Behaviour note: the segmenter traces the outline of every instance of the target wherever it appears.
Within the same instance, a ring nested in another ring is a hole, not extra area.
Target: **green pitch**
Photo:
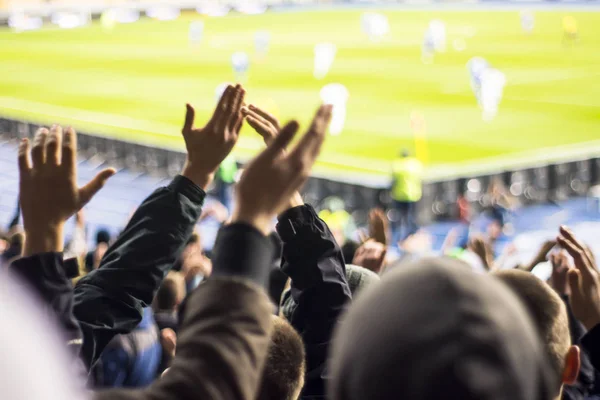
[[[58,122],[105,135],[172,148],[184,148],[179,133],[186,101],[197,108],[197,125],[206,120],[214,106],[215,88],[220,83],[234,80],[229,58],[234,51],[246,51],[253,59],[246,85],[249,101],[267,108],[284,120],[295,116],[305,125],[319,101],[319,89],[327,83],[342,82],[350,91],[345,132],[327,140],[319,167],[321,171],[388,173],[389,163],[401,147],[416,148],[409,116],[414,112],[424,115],[427,131],[423,148],[432,171],[443,172],[462,162],[513,154],[550,154],[552,147],[598,140],[600,129],[600,12],[535,11],[536,29],[530,36],[522,32],[518,11],[383,11],[389,18],[392,33],[382,43],[371,43],[360,29],[361,10],[339,11],[273,13],[257,16],[232,15],[224,18],[206,18],[190,13],[175,21],[163,22],[145,19],[104,32],[99,23],[75,30],[44,29],[36,32],[15,33],[7,29],[0,30],[0,114],[45,123]],[[506,74],[507,82],[498,117],[491,122],[483,122],[471,90],[465,63],[473,56],[481,56]],[[449,49],[428,66],[421,61],[421,46],[426,26],[434,17],[446,22]],[[326,41],[337,44],[338,52],[330,74],[320,82],[312,76],[314,43]],[[271,50],[264,61],[254,56],[254,32],[264,29],[272,32]],[[255,153],[262,144],[249,127],[245,127],[237,151],[241,159]],[[574,45],[563,44],[562,17],[572,14],[578,21],[580,40]],[[188,43],[189,21],[202,19],[206,23],[201,46],[191,47]],[[452,44],[457,40],[466,44],[464,51],[457,51]]]

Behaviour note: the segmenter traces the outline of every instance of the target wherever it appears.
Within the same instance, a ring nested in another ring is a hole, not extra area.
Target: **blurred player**
[[[103,30],[108,31],[112,30],[115,26],[117,21],[116,20],[115,12],[112,8],[103,12],[100,17],[100,22],[103,29]]]
[[[333,64],[337,50],[336,44],[330,43],[317,43],[314,48],[314,69],[313,74],[316,79],[323,79],[328,73],[330,69]]]
[[[378,13],[369,12],[361,14],[361,27],[364,33],[368,36],[371,41],[375,42],[379,42],[389,33],[390,29],[388,18],[384,15]]]
[[[263,59],[266,57],[270,47],[271,35],[269,31],[262,30],[256,32],[254,38],[255,52],[259,59]]]
[[[568,43],[575,43],[578,39],[578,25],[576,19],[572,16],[564,16],[562,23],[564,36],[563,37],[563,42]]]
[[[237,82],[242,82],[246,81],[250,63],[247,53],[243,52],[237,52],[232,55],[231,60],[232,66]]]
[[[481,105],[481,97],[482,77],[483,73],[486,69],[490,67],[489,63],[481,57],[472,57],[467,63],[467,68],[470,77],[471,87],[479,105]]]
[[[425,33],[422,49],[422,58],[423,62],[428,63],[432,61],[436,52],[444,52],[446,49],[446,28],[444,23],[439,20],[432,20],[429,25]]]
[[[188,37],[190,45],[197,46],[201,43],[203,35],[204,29],[204,21],[191,21],[189,28],[189,33]]]
[[[534,15],[531,11],[527,10],[523,10],[525,11],[521,11],[520,16],[521,24],[522,28],[525,33],[530,34],[533,32],[535,25],[535,19]]]
[[[333,106],[331,124],[330,122],[329,130],[330,134],[336,136],[340,134],[344,128],[346,117],[346,107],[349,96],[349,91],[344,85],[337,83],[333,83],[325,86],[321,89],[320,94],[321,99],[324,104],[329,104]]]
[[[483,71],[481,78],[481,98],[482,116],[485,121],[490,121],[497,115],[500,102],[501,102],[504,87],[506,83],[506,77],[502,72],[494,68],[488,68]]]

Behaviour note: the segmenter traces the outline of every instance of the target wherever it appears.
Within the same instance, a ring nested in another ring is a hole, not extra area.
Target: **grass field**
[[[224,18],[205,18],[205,33],[200,47],[190,48],[187,40],[190,21],[204,18],[190,13],[175,21],[163,22],[146,19],[105,32],[99,24],[72,30],[47,29],[22,34],[0,29],[0,114],[45,123],[59,122],[111,136],[169,147],[183,147],[179,134],[186,101],[195,105],[200,122],[213,111],[215,86],[234,79],[230,64],[231,53],[241,50],[254,55],[254,32],[266,28],[273,36],[268,58],[262,62],[253,57],[247,86],[249,101],[266,107],[282,118],[298,117],[305,124],[319,102],[319,90],[325,83],[341,82],[350,90],[346,126],[341,136],[328,138],[321,160],[320,169],[386,174],[400,147],[414,147],[409,120],[412,111],[422,112],[427,122],[428,164],[434,167],[569,144],[586,143],[600,138],[600,12],[536,11],[536,26],[533,35],[523,34],[517,11],[385,11],[391,26],[391,35],[382,43],[372,43],[360,30],[360,9],[316,12],[270,13],[258,16],[231,15]],[[472,56],[481,56],[506,74],[507,82],[499,115],[491,122],[484,122],[472,94],[465,64]],[[447,26],[448,52],[437,55],[433,64],[426,65],[421,62],[421,45],[426,27],[434,17],[443,20]],[[334,42],[339,49],[330,75],[320,81],[312,77],[313,44],[324,41]],[[567,14],[577,18],[581,40],[573,46],[563,45],[561,20]],[[240,156],[249,156],[262,144],[248,127],[237,151]],[[454,39],[465,39],[466,49],[460,52],[451,47]]]

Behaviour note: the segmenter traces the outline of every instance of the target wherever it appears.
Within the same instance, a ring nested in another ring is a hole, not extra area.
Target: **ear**
[[[580,350],[578,346],[571,346],[566,356],[565,361],[565,367],[563,371],[562,378],[562,384],[574,384],[578,376],[580,368]]]

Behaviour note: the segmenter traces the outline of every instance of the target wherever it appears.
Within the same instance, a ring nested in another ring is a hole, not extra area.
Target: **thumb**
[[[182,129],[182,132],[187,132],[191,130],[193,126],[195,115],[195,111],[193,107],[188,103],[187,105],[186,103],[186,112],[184,125]]]
[[[113,168],[107,168],[100,172],[88,183],[86,185],[79,189],[79,207],[82,207],[89,202],[92,198],[105,184],[108,179],[116,173],[116,170]]]

